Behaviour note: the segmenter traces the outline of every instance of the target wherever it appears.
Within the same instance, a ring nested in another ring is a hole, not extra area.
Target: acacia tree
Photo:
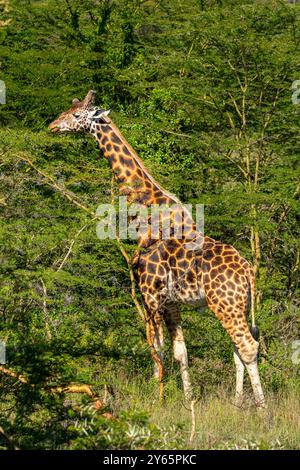
[[[299,45],[299,31],[295,29],[295,19],[294,12],[285,8],[280,3],[258,5],[253,16],[253,10],[246,5],[242,7],[243,15],[240,21],[240,13],[231,12],[231,20],[222,18],[221,12],[214,12],[206,16],[214,26],[207,31],[199,33],[193,41],[193,52],[188,62],[191,73],[199,72],[202,78],[202,104],[210,133],[213,139],[220,135],[219,130],[223,129],[222,137],[217,137],[211,148],[218,158],[224,158],[231,178],[234,170],[235,184],[244,190],[249,203],[250,239],[251,251],[255,270],[258,277],[261,271],[262,249],[262,232],[270,231],[268,258],[272,259],[275,253],[278,239],[268,226],[279,217],[280,223],[275,231],[279,230],[289,211],[287,208],[298,194],[297,180],[293,175],[293,159],[295,158],[297,110],[291,100],[291,83],[296,77],[297,49]],[[288,166],[286,175],[290,178],[290,188],[274,195],[271,188],[275,187],[274,178],[280,186],[283,167]],[[294,272],[299,262],[299,254],[293,252],[294,247],[291,247],[292,271]],[[196,59],[197,54],[201,55],[201,64]],[[210,120],[212,112],[216,116],[215,121]],[[283,164],[285,159],[289,159],[288,165]],[[291,120],[287,122],[287,112]]]

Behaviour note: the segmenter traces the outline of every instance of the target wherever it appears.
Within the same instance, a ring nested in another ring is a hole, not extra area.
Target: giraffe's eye
[[[80,114],[76,113],[72,115],[77,119],[80,117]]]

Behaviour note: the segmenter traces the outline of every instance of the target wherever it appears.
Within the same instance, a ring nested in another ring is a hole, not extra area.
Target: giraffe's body
[[[204,236],[197,228],[191,216],[185,207],[181,205],[177,198],[163,189],[150,175],[140,159],[109,118],[106,112],[92,106],[94,93],[90,91],[84,101],[74,100],[72,108],[63,114],[49,126],[52,131],[78,131],[83,130],[92,134],[98,142],[101,154],[109,161],[120,188],[120,193],[127,196],[129,203],[138,203],[148,207],[154,204],[159,206],[166,205],[172,209],[160,215],[160,224],[166,220],[171,223],[169,236],[165,238],[161,229],[154,237],[149,228],[139,233],[138,242],[139,249],[134,258],[138,284],[148,313],[151,319],[153,343],[158,354],[162,357],[163,338],[162,325],[164,320],[172,339],[175,359],[179,362],[186,396],[191,396],[191,385],[189,380],[187,354],[182,331],[179,306],[182,302],[200,307],[208,306],[215,314],[232,339],[235,349],[234,357],[237,371],[236,397],[238,402],[242,399],[244,366],[246,366],[250,376],[257,405],[264,406],[264,399],[257,368],[257,358],[258,344],[249,330],[247,319],[248,309],[251,303],[253,309],[255,278],[251,265],[231,246]],[[174,236],[183,230],[182,237]]]

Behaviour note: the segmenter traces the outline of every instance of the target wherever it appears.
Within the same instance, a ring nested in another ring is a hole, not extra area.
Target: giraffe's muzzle
[[[60,128],[58,124],[55,121],[51,123],[48,127],[51,131],[53,133],[59,132],[60,130]]]

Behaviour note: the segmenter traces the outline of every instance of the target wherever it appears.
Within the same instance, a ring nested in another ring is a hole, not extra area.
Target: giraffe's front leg
[[[147,321],[146,325],[147,341],[150,347],[150,351],[154,362],[154,376],[159,380],[160,388],[160,397],[163,398],[164,387],[163,384],[164,375],[163,352],[163,333],[162,316],[160,312],[160,305],[158,293],[151,292],[151,290],[146,289],[145,286],[140,286],[147,312]]]
[[[147,322],[146,330],[147,336],[147,340],[150,347],[152,358],[154,362],[154,376],[158,379],[159,383],[160,395],[160,399],[163,399],[164,395],[164,368],[162,352],[160,347],[158,347],[159,335],[159,331],[161,327],[158,326],[155,319],[158,315],[153,316],[149,315]]]
[[[153,343],[154,348],[159,358],[162,365],[163,367],[163,361],[164,357],[163,350],[164,343],[163,328],[162,320],[160,315],[156,315],[155,318],[155,327]],[[159,367],[156,361],[154,361],[154,378],[158,380],[159,380]]]
[[[172,305],[167,308],[165,314],[165,320],[173,345],[173,351],[175,360],[179,363],[185,398],[190,401],[193,397],[192,388],[189,375],[188,364],[188,357],[181,324],[181,320],[180,313],[176,307],[177,306]]]

